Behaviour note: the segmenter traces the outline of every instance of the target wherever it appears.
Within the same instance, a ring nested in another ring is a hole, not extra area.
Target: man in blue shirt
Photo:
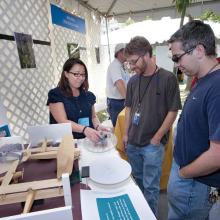
[[[172,54],[172,59],[180,70],[189,76],[194,76],[198,78],[197,84],[193,88],[186,100],[177,127],[177,135],[174,150],[174,158],[168,186],[168,195],[169,209],[168,220],[189,220],[208,219],[209,211],[216,200],[217,190],[220,186],[220,65],[216,59],[215,42],[215,37],[213,31],[209,25],[205,24],[202,21],[194,20],[185,25],[172,35],[169,41]]]

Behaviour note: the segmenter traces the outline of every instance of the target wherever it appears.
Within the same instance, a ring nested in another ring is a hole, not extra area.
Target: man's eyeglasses
[[[184,54],[178,55],[173,55],[172,57],[172,61],[176,63],[178,63],[183,56],[190,53],[191,52],[196,48],[194,47],[190,49],[183,53]]]
[[[73,76],[79,78],[80,77],[85,78],[86,76],[86,74],[85,74],[74,72],[69,71],[68,73],[72,74]]]
[[[140,58],[141,57],[144,55],[139,55],[141,56],[137,56],[139,57],[135,60],[133,60],[127,61],[129,65],[136,65],[136,64]]]

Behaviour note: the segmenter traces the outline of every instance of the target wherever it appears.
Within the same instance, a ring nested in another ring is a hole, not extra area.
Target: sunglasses
[[[190,53],[191,52],[196,48],[194,47],[188,50],[182,54],[178,55],[173,55],[172,57],[172,61],[176,63],[178,63],[183,56]]]
[[[74,72],[69,71],[68,73],[72,74],[73,76],[79,78],[80,77],[85,78],[86,76],[86,74],[85,74]]]

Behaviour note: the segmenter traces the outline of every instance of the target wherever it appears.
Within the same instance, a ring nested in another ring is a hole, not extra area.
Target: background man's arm
[[[126,87],[124,81],[121,79],[120,79],[116,81],[115,84],[121,95],[125,100],[126,94]]]

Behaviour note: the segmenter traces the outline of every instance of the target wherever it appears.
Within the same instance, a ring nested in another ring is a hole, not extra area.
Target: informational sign
[[[87,33],[86,32],[85,27],[85,20],[79,17],[73,15],[52,4],[51,3],[51,7],[52,23],[66,28],[82,33],[83,34]]]
[[[115,197],[109,198],[97,198],[96,200],[98,208],[99,215],[101,220],[106,220],[123,219],[136,220],[140,220],[134,207],[128,195],[126,194]]]
[[[127,182],[120,188],[115,184],[111,185],[111,187],[103,185],[96,184],[95,187],[97,189],[87,190],[80,190],[81,207],[82,215],[82,219],[85,220],[97,219],[102,220],[140,220],[144,219],[149,220],[157,220],[150,208],[147,202],[139,188],[134,182]]]

